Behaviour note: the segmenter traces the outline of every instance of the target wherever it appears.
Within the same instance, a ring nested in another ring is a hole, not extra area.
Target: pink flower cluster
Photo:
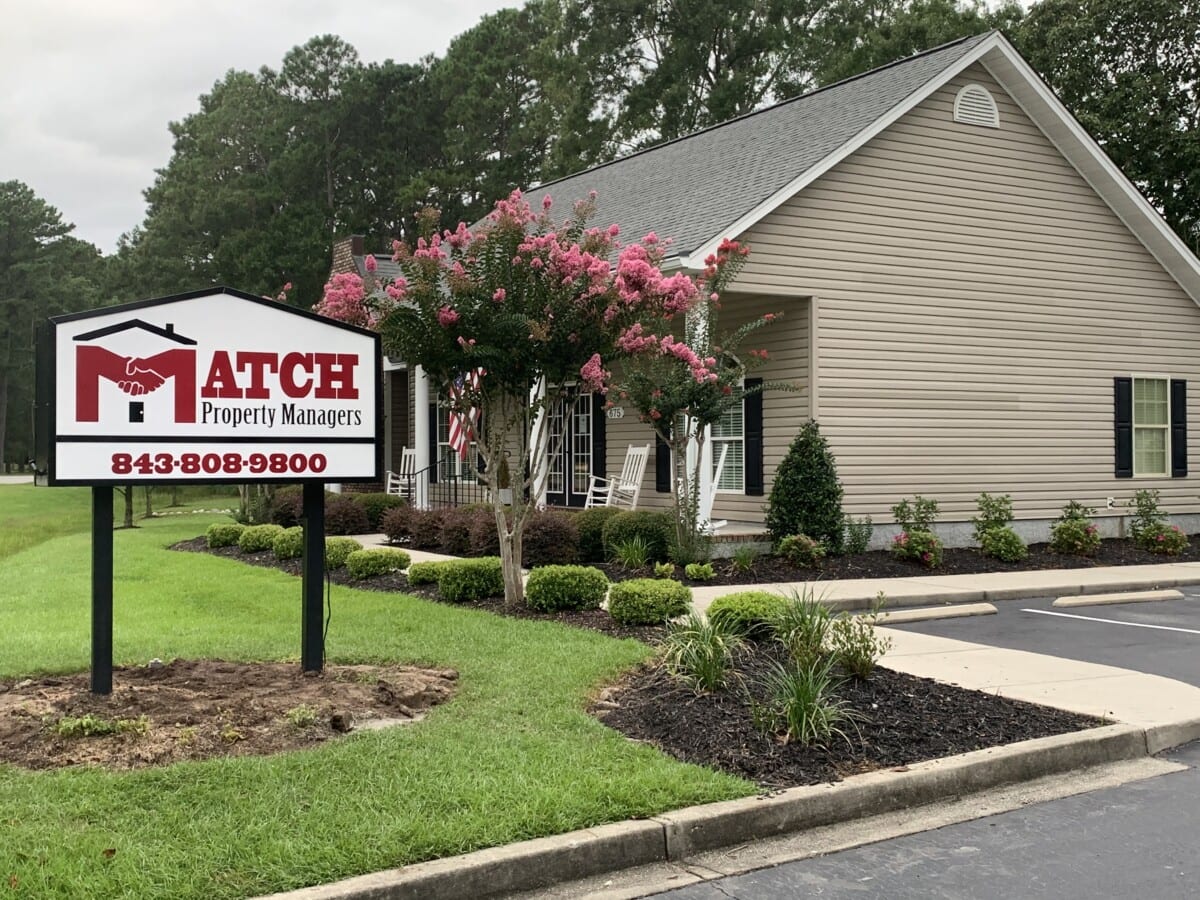
[[[366,292],[361,278],[356,273],[340,273],[333,276],[325,286],[323,299],[313,307],[316,313],[336,320],[361,327],[372,327],[375,323],[376,317],[366,304]]]
[[[581,378],[590,391],[607,392],[608,388],[607,383],[612,374],[603,367],[599,354],[593,354],[590,358],[580,369]]]
[[[460,317],[459,313],[448,305],[444,305],[438,310],[437,317],[439,325],[443,328],[449,328],[458,322]]]

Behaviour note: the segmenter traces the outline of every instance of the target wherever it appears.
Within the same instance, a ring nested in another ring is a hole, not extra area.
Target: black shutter
[[[430,468],[429,469],[429,483],[436,483],[437,481],[439,459],[438,454],[438,436],[437,427],[438,423],[437,402],[431,402],[428,407],[429,429],[428,435]]]
[[[666,442],[655,431],[655,490],[659,493],[670,493],[672,480],[671,465],[671,456],[670,445]]]
[[[762,392],[763,378],[747,378],[744,382],[746,390],[754,390],[745,396],[743,402],[745,495],[762,496],[764,492],[763,453],[763,399]]]
[[[1133,447],[1132,420],[1133,412],[1132,389],[1132,378],[1114,378],[1114,418],[1115,440],[1115,478],[1131,478],[1133,474]]]
[[[605,396],[595,392],[592,396],[592,475],[599,478],[606,478],[606,425]]]
[[[1186,384],[1186,380],[1170,380],[1171,459],[1171,477],[1184,477],[1188,475],[1187,457]]]

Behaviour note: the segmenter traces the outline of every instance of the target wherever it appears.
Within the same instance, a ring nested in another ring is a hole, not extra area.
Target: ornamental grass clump
[[[851,744],[846,728],[857,730],[858,714],[849,708],[847,701],[835,695],[839,680],[834,672],[832,660],[825,660],[809,666],[800,666],[794,663],[775,663],[763,683],[767,698],[765,702],[756,705],[752,711],[755,720],[761,730],[779,735],[785,744],[795,741],[804,746],[826,746],[831,739],[840,738]]]
[[[1167,555],[1178,555],[1188,547],[1188,536],[1177,526],[1168,524],[1167,517],[1158,506],[1159,490],[1143,490],[1135,493],[1133,502],[1135,511],[1131,521],[1131,532],[1135,545],[1144,550]]]
[[[663,649],[664,665],[671,676],[699,692],[713,692],[725,686],[735,653],[742,645],[743,638],[719,622],[691,612],[684,618],[670,625]]]
[[[802,667],[816,664],[827,653],[827,641],[833,616],[830,610],[814,593],[810,587],[794,593],[778,607],[768,622],[771,634],[787,651],[792,660]]]
[[[1052,551],[1058,553],[1083,556],[1092,556],[1099,547],[1101,539],[1097,528],[1090,520],[1095,510],[1073,500],[1065,505],[1059,517],[1052,526],[1049,546]]]

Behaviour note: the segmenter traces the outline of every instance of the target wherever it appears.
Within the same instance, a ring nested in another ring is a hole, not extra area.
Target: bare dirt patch
[[[86,764],[120,771],[216,757],[260,755],[311,747],[351,731],[414,721],[429,708],[450,698],[456,687],[457,672],[400,666],[332,665],[319,674],[303,675],[296,663],[240,663],[215,660],[177,660],[164,665],[115,669],[111,696],[91,695],[87,673],[0,682],[0,760],[34,770]]]

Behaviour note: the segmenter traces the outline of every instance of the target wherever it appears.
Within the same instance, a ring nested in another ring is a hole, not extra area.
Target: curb
[[[997,614],[997,608],[989,603],[957,603],[931,607],[919,607],[900,609],[890,612],[882,612],[874,623],[884,628],[894,625],[952,618],[971,617]]]
[[[494,897],[657,862],[677,862],[703,851],[931,803],[1007,784],[1149,755],[1200,738],[1200,718],[1147,727],[1118,724],[1007,745],[851,777],[837,783],[793,788],[773,794],[686,808],[643,820],[629,820],[351,878],[330,884],[270,895],[266,900],[442,900]]]
[[[1100,605],[1111,605],[1184,599],[1184,595],[1176,589],[1161,589],[1155,590],[1081,595],[1058,597],[1051,605],[1055,607],[1078,607]]]

